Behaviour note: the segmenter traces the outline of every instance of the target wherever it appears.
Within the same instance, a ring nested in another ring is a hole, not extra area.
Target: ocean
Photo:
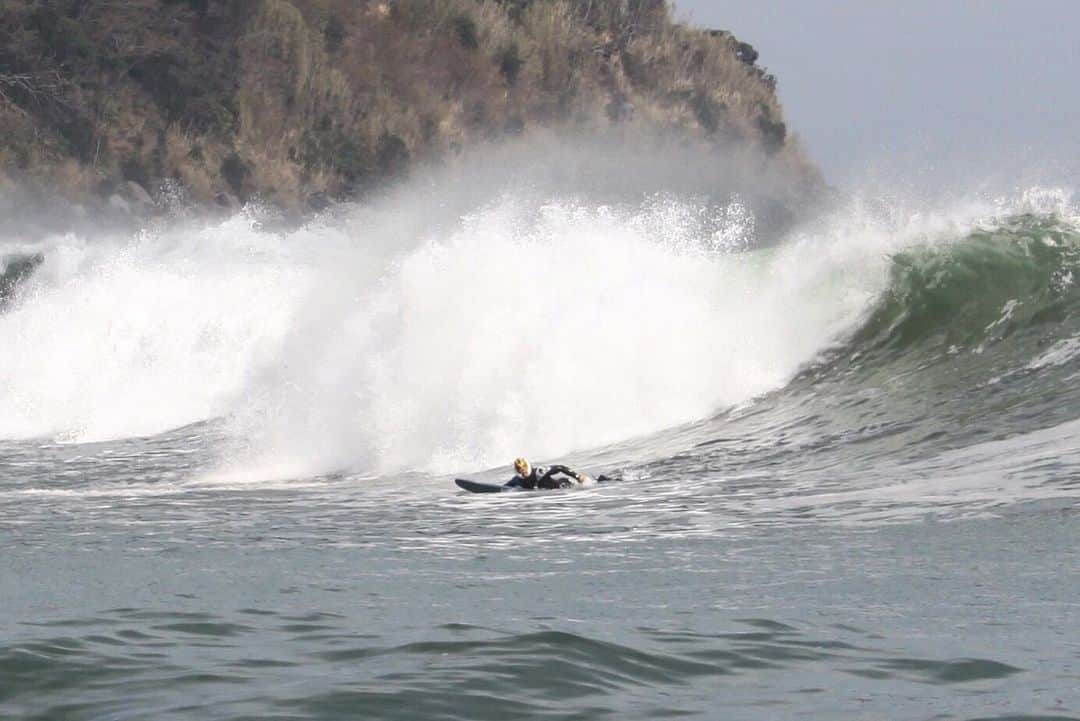
[[[1038,187],[929,205],[856,196],[836,201],[782,232],[766,231],[745,199],[666,192],[616,202],[570,193],[510,189],[464,205],[426,187],[383,201],[337,208],[295,229],[271,223],[257,208],[214,220],[181,214],[132,230],[0,230],[3,265],[36,258],[0,302],[0,718],[50,720],[225,719],[1080,719],[1080,206],[1069,189]],[[506,481],[517,455],[620,479],[581,490],[470,495],[456,489],[454,477]]]

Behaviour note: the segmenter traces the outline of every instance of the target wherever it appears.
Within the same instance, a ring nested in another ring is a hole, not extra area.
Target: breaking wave
[[[259,478],[311,475],[346,468],[372,474],[413,469],[444,471],[490,465],[525,451],[539,457],[610,444],[701,419],[799,381],[837,372],[878,372],[901,360],[1012,348],[1008,368],[1064,363],[1078,347],[1070,325],[1077,315],[1078,228],[1067,192],[1037,191],[1011,201],[970,203],[933,214],[853,202],[789,234],[781,243],[760,246],[752,213],[735,195],[723,203],[654,194],[639,204],[602,204],[571,197],[511,192],[450,219],[415,203],[351,209],[292,231],[264,231],[253,212],[215,223],[181,223],[131,236],[95,239],[69,234],[0,249],[44,258],[13,290],[0,320],[0,438],[48,437],[83,442],[147,435],[210,420],[223,432],[222,469]]]

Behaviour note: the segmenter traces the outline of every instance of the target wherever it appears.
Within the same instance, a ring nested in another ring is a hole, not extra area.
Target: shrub
[[[521,58],[519,48],[517,43],[511,43],[502,48],[497,52],[495,57],[499,68],[500,73],[506,81],[508,85],[513,86],[516,84],[520,71],[525,61]]]
[[[348,34],[347,29],[341,19],[336,15],[331,15],[327,20],[323,30],[324,41],[327,52],[332,54],[338,52],[341,48],[345,39]]]
[[[479,46],[479,41],[476,22],[469,16],[463,13],[458,14],[451,18],[451,26],[456,37],[461,46],[470,50],[476,50]]]
[[[395,177],[401,175],[405,170],[410,160],[410,154],[406,144],[403,139],[396,135],[385,131],[378,140],[376,151],[376,168],[382,176]]]
[[[475,130],[483,130],[488,124],[489,114],[486,102],[482,98],[468,102],[465,108],[465,120],[469,127]]]
[[[726,105],[717,101],[707,93],[697,92],[691,99],[690,104],[697,120],[707,134],[712,135],[718,131],[725,120],[728,109]]]
[[[14,150],[16,163],[16,167],[21,170],[26,170],[30,167],[31,155],[30,147],[28,143],[22,143],[15,145]]]
[[[241,198],[245,197],[245,184],[251,174],[251,167],[234,151],[227,156],[223,161],[221,167],[221,173],[235,195]]]
[[[507,13],[511,20],[517,23],[523,22],[525,14],[529,7],[533,2],[533,0],[495,0],[501,5],[506,8]]]
[[[557,93],[561,98],[571,91],[578,69],[574,66],[573,58],[589,41],[572,5],[565,2],[544,2],[530,5],[523,21],[525,29],[535,44],[542,90]]]
[[[736,44],[735,54],[740,61],[749,66],[754,66],[760,54],[749,43],[738,41]]]
[[[371,166],[371,158],[367,144],[360,144],[350,137],[341,139],[332,165],[341,175],[349,186],[354,186],[370,174]]]
[[[632,83],[638,86],[643,86],[650,83],[648,64],[638,57],[634,52],[629,49],[624,49],[619,56],[623,70],[628,80]]]
[[[227,136],[234,134],[237,128],[237,112],[232,100],[232,92],[236,83],[228,64],[220,65],[221,58],[199,56],[198,51],[179,50],[165,51],[143,59],[131,67],[129,74],[150,96],[163,111],[168,122],[181,122],[200,132],[214,132]]]
[[[762,136],[763,145],[768,152],[774,153],[781,149],[785,143],[787,130],[786,125],[782,120],[773,118],[771,113],[764,112],[756,118],[756,124]]]
[[[56,127],[71,154],[82,162],[88,162],[92,161],[96,144],[97,135],[93,122],[78,112],[73,112],[59,120]]]
[[[514,115],[507,119],[503,128],[504,133],[508,135],[521,135],[525,129],[525,122],[520,116]]]
[[[338,174],[350,188],[355,186],[370,175],[372,170],[372,159],[370,149],[366,143],[358,142],[354,137],[334,128],[329,117],[325,116],[316,123],[315,128],[305,131],[298,148],[290,152],[291,159],[302,164],[307,171],[312,172],[328,169]]]
[[[41,41],[50,51],[59,62],[88,63],[96,63],[98,46],[87,36],[85,27],[77,21],[62,15],[52,6],[40,6],[31,15],[30,26],[37,34]]]
[[[150,186],[150,179],[148,171],[142,161],[136,157],[129,157],[122,161],[119,169],[124,180],[131,181],[137,183],[145,188]]]

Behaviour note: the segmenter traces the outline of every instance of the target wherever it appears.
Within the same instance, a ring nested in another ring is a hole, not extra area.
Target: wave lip
[[[851,342],[854,351],[900,353],[917,346],[925,350],[972,348],[982,343],[1000,341],[1024,329],[1045,324],[1058,324],[1075,315],[1080,304],[1080,228],[1057,217],[1026,214],[1007,218],[984,229],[979,229],[945,246],[930,245],[908,249],[892,256],[889,286]]]

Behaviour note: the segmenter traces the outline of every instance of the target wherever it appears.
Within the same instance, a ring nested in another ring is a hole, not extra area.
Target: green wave
[[[1021,330],[1046,325],[1056,325],[1076,316],[1080,301],[1080,229],[1073,222],[1054,216],[1019,215],[971,232],[967,237],[951,243],[916,247],[893,256],[888,289],[852,338],[850,347],[864,355],[895,356],[913,351],[928,352],[977,348],[1009,337]]]

